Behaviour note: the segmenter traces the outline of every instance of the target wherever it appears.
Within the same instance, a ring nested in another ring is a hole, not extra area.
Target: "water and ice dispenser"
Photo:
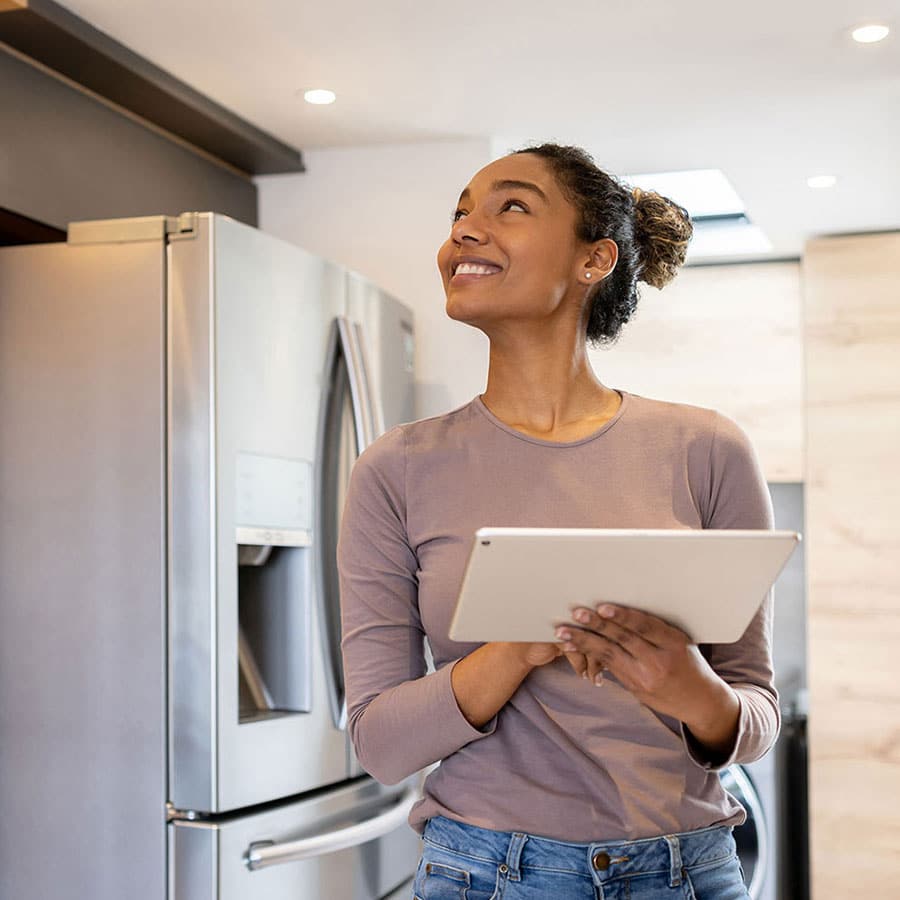
[[[310,650],[312,619],[312,466],[304,461],[279,459],[240,452],[238,456],[236,509],[238,553],[238,621],[239,721],[243,723],[286,714],[310,712],[311,705],[312,656]]]

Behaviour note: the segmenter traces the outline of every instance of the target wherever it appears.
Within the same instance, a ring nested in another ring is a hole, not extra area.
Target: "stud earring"
[[[585,273],[585,278],[588,279],[589,279],[592,277],[592,273],[588,272]]]

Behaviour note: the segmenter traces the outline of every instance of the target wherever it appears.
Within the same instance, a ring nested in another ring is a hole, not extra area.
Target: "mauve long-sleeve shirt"
[[[601,689],[575,674],[564,657],[532,670],[498,714],[480,730],[466,721],[451,690],[452,665],[480,645],[449,640],[448,630],[475,530],[483,526],[701,529],[773,529],[772,503],[758,460],[746,434],[734,421],[713,409],[646,398],[620,389],[621,407],[600,429],[579,441],[551,442],[518,432],[495,417],[479,397],[450,413],[393,427],[360,455],[351,474],[337,546],[349,730],[359,761],[378,780],[392,784],[440,760],[425,782],[424,796],[410,814],[410,825],[420,833],[429,817],[440,815],[490,829],[526,832],[573,842],[640,838],[744,821],[744,810],[719,782],[718,768],[762,757],[778,735],[780,716],[771,663],[772,590],[739,642],[700,646],[715,671],[734,688],[741,704],[736,745],[727,760],[707,760],[678,721],[646,707],[608,673]],[[428,638],[436,670],[427,673],[423,641]]]

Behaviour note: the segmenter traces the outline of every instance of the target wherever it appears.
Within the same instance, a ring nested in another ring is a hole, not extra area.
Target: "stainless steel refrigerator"
[[[413,331],[411,310],[354,274],[221,215],[193,214],[72,224],[66,243],[0,249],[0,897],[42,900],[69,898],[152,900],[374,900],[410,879],[418,856],[418,840],[405,822],[419,779],[386,788],[361,771],[345,732],[335,548],[346,483],[354,459],[385,427],[412,419]]]

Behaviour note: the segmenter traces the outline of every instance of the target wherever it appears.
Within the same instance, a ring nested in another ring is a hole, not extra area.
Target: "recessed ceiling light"
[[[807,183],[810,188],[829,188],[834,186],[837,182],[837,177],[833,175],[820,175],[807,178]]]
[[[307,102],[317,105],[325,105],[333,103],[336,98],[335,92],[325,89],[313,89],[305,91],[304,98]]]
[[[883,40],[889,33],[890,29],[883,25],[874,24],[859,27],[853,30],[852,36],[855,41],[862,43],[873,43]]]

